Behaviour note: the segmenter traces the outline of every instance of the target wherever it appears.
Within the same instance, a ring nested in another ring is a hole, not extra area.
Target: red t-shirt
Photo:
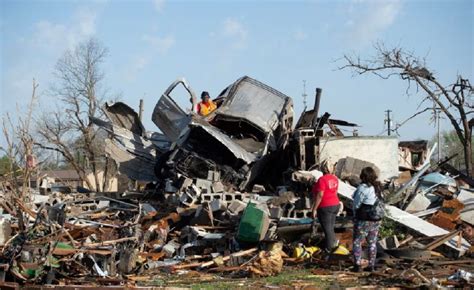
[[[319,178],[318,180],[314,185],[312,191],[313,195],[315,196],[317,192],[323,192],[323,196],[318,208],[320,208],[338,205],[339,203],[339,199],[337,194],[338,188],[338,178],[334,175],[330,174],[326,174]]]

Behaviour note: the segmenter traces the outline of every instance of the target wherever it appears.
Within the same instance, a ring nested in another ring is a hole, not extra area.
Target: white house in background
[[[419,140],[417,141],[403,141],[399,142],[399,166],[401,170],[410,170],[414,171],[419,170],[424,163],[427,157],[429,152],[428,145],[428,140]]]
[[[60,186],[58,185],[68,186],[74,189],[79,186],[88,189],[92,191],[96,191],[95,184],[94,174],[91,172],[87,174],[86,179],[95,187],[89,188],[86,181],[82,180],[75,170],[47,170],[45,171],[41,171],[37,174],[36,178],[36,184],[32,184],[32,187],[42,188],[44,189],[51,188],[51,186]],[[106,187],[103,191],[118,191],[118,177],[111,177]],[[98,177],[99,179],[99,183],[102,184],[103,183],[104,173],[103,171],[99,171]]]

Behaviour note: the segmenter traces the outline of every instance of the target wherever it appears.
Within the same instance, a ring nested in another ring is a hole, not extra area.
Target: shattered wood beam
[[[71,249],[55,248],[52,252],[53,255],[64,256],[72,255],[73,254],[80,253],[95,254],[104,256],[111,255],[113,251],[109,250],[105,250],[85,249]]]
[[[466,259],[464,260],[443,261],[429,261],[429,263],[438,266],[454,265],[459,264],[468,264],[473,265],[474,263],[474,259]]]
[[[82,246],[91,248],[96,247],[106,246],[110,245],[114,245],[117,243],[119,243],[129,241],[135,241],[138,239],[135,237],[125,237],[127,238],[123,238],[114,240],[105,241],[96,243],[84,243]]]
[[[455,236],[459,234],[460,230],[455,230],[437,239],[425,246],[425,250],[427,250],[431,251],[443,244]]]
[[[22,210],[32,217],[32,218],[36,218],[37,214],[35,212],[24,205],[19,198],[15,197],[14,196],[14,200],[20,208]]]
[[[239,257],[251,254],[257,251],[259,249],[257,248],[253,248],[251,249],[239,252],[223,257],[222,260],[224,262],[228,260],[230,260],[231,257]],[[211,261],[204,263],[199,267],[201,268],[205,268],[211,266],[215,264],[215,261]]]
[[[7,211],[10,215],[15,216],[15,212],[10,208],[4,200],[0,202],[0,206]]]
[[[215,262],[213,261],[210,261],[206,262],[194,263],[182,265],[176,265],[172,267],[175,270],[185,269],[190,268],[198,268],[196,267],[202,268],[206,268],[211,266],[215,264]],[[259,249],[257,248],[253,248],[246,250],[242,251],[223,257],[222,260],[224,262],[228,260],[233,256],[234,257],[239,257],[251,254],[257,251]]]

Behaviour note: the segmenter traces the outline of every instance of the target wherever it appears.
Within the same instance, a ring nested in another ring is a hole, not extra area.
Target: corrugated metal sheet
[[[154,173],[154,166],[156,162],[156,153],[162,151],[167,151],[170,145],[169,141],[164,141],[159,142],[157,137],[153,142],[126,129],[104,121],[94,118],[93,122],[100,127],[110,133],[110,137],[105,140],[106,145],[105,148],[106,153],[117,163],[119,172],[126,175],[131,179],[143,181],[155,181],[157,179]],[[158,142],[160,146],[156,146]]]
[[[145,130],[141,122],[137,113],[130,107],[124,103],[120,102],[117,102],[113,104],[106,103],[104,109],[105,113],[111,122],[116,125],[126,129],[138,135],[143,136],[145,132]]]

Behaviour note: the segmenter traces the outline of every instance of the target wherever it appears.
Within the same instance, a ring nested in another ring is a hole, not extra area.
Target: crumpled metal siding
[[[137,135],[144,136],[145,130],[142,124],[138,115],[131,107],[126,104],[122,102],[117,102],[112,104],[106,103],[104,107],[104,111],[106,115],[112,123],[116,125],[124,128],[132,132]]]
[[[122,142],[117,139],[105,139],[105,152],[116,162],[119,172],[126,175],[131,179],[136,180],[149,182],[158,180],[154,172],[154,166],[156,157],[151,147],[133,148],[128,148],[123,146]]]
[[[160,140],[156,135],[153,142],[136,134],[129,130],[114,124],[92,117],[92,121],[98,126],[110,133],[109,137],[105,139],[105,151],[117,164],[119,172],[126,175],[131,179],[143,181],[156,181],[157,179],[154,173],[154,166],[156,162],[157,154],[160,154],[160,151],[165,151],[169,150],[170,143],[163,138]]]

